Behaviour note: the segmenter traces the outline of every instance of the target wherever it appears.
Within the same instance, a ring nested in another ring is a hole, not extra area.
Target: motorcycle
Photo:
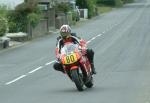
[[[79,45],[71,43],[67,43],[62,47],[61,52],[61,56],[60,54],[61,62],[62,62],[65,73],[66,74],[67,74],[70,79],[74,82],[76,86],[79,91],[83,91],[84,89],[84,85],[88,88],[92,88],[93,86],[93,82],[92,71],[90,63],[88,59],[85,55],[83,55],[81,51],[81,47]]]

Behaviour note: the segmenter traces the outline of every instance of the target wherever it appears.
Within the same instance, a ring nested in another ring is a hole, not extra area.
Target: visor
[[[65,38],[69,36],[71,34],[67,32],[62,32],[60,33],[63,38]]]

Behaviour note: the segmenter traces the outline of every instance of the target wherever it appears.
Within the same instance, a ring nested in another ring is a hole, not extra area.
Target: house
[[[10,9],[15,9],[15,7],[19,4],[23,3],[25,1],[23,0],[0,0],[0,5],[5,5]]]

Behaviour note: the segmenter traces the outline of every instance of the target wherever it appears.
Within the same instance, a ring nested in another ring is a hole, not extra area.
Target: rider
[[[60,57],[59,59],[61,48],[63,47],[64,43],[68,42],[72,42],[76,44],[78,44],[82,47],[84,48],[86,46],[86,42],[82,39],[80,39],[80,38],[75,35],[77,34],[71,33],[71,29],[69,25],[62,25],[60,29],[60,35],[62,35],[57,38],[56,49],[56,59],[57,59],[53,66],[55,70],[61,71],[64,72],[63,66],[62,65],[60,61]],[[86,48],[87,49],[82,49],[82,53],[84,53],[87,57],[88,58],[91,65],[92,71],[93,74],[97,74],[96,73],[94,65],[94,51],[92,49],[88,49]]]

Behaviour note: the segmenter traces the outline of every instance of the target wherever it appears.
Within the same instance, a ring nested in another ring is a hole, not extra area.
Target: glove
[[[87,45],[86,40],[85,42],[82,38],[80,41],[80,45],[83,47],[86,47]]]
[[[85,48],[83,48],[81,49],[82,55],[86,55],[87,53],[87,49]]]

